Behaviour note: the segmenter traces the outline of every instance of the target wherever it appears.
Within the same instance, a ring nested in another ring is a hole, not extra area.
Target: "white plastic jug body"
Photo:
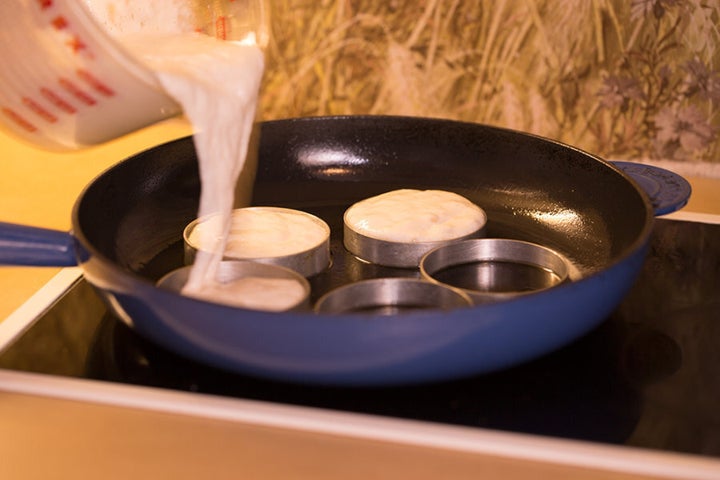
[[[39,147],[57,150],[76,149],[105,142],[180,113],[180,107],[161,89],[152,73],[126,51],[116,39],[119,35],[142,32],[184,33],[197,31],[228,40],[250,42],[263,46],[267,43],[267,14],[263,0],[85,0],[3,0],[0,4],[0,55],[6,66],[0,70],[0,126]]]

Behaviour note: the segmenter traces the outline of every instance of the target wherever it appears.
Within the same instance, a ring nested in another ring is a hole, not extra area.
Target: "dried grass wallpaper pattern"
[[[720,163],[720,52],[720,0],[320,0],[272,0],[272,35],[263,101],[264,118],[337,114],[401,114],[458,119],[523,130],[566,142],[602,156]]]

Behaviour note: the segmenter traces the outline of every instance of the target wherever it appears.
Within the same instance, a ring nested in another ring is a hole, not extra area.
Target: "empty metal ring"
[[[522,295],[547,289],[565,282],[569,278],[570,264],[563,256],[549,248],[529,242],[509,239],[486,238],[482,239],[466,240],[439,247],[427,253],[420,261],[420,270],[422,278],[436,283],[461,289],[471,297],[474,303],[479,304],[509,299]]]
[[[446,310],[471,306],[472,302],[468,295],[459,290],[447,286],[412,278],[395,277],[371,279],[357,282],[339,287],[322,296],[315,304],[315,312],[320,313],[338,314],[347,313],[365,313],[385,315],[392,315],[412,311],[428,309],[442,309]]]

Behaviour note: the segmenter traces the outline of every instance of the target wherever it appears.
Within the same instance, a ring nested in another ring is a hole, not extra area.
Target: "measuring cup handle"
[[[72,235],[66,232],[22,225],[0,222],[0,264],[9,265],[44,266],[72,266],[77,265],[74,246],[74,239]]]
[[[687,204],[691,194],[691,185],[684,177],[666,169],[649,165],[631,162],[611,161],[610,163],[633,179],[648,196],[652,204],[656,216],[664,215],[679,210]]]

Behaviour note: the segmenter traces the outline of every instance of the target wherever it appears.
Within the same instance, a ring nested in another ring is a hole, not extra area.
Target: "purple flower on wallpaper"
[[[603,84],[597,93],[600,97],[600,104],[604,107],[610,109],[616,107],[620,107],[623,111],[627,109],[629,100],[642,100],[643,93],[637,80],[631,77],[627,76],[610,75],[603,80]]]
[[[694,59],[686,63],[685,69],[688,73],[684,83],[686,91],[688,97],[698,93],[703,100],[720,101],[720,74],[716,71],[712,71],[701,61]]]
[[[676,109],[669,107],[665,107],[660,110],[655,117],[655,123],[657,130],[657,140],[662,146],[678,145],[687,152],[695,152],[706,148],[713,140],[714,130],[700,110],[693,105]]]

